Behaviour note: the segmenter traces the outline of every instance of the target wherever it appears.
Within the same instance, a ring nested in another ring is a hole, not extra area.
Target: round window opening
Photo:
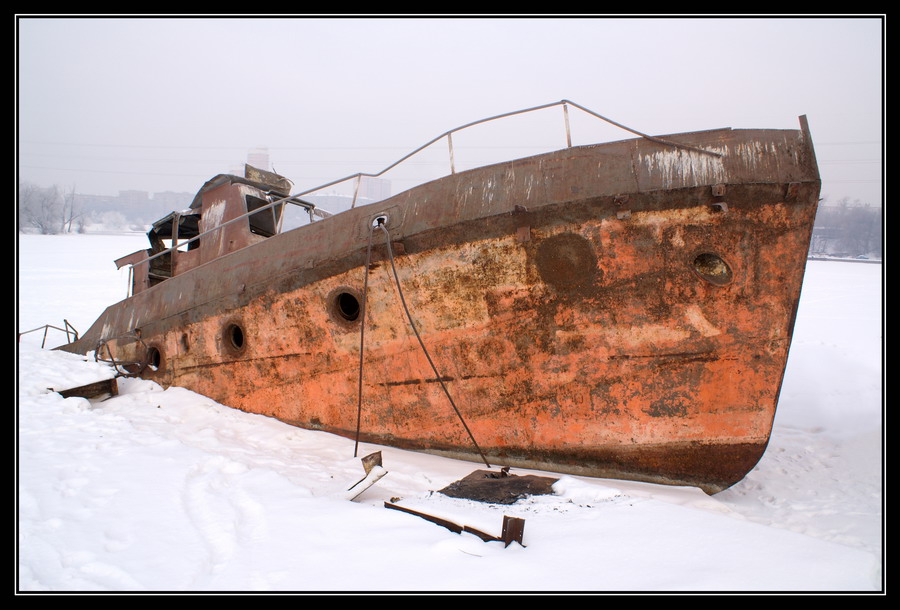
[[[335,303],[337,313],[345,320],[352,322],[358,319],[360,312],[360,302],[355,296],[347,292],[341,292],[336,297]]]
[[[236,324],[229,324],[225,331],[225,336],[228,346],[235,350],[240,350],[244,347],[245,341],[244,333],[241,327]]]
[[[147,355],[147,364],[151,369],[155,371],[159,369],[161,365],[162,361],[162,356],[160,350],[157,348],[152,346],[148,348]]]
[[[720,257],[713,253],[706,252],[697,255],[693,261],[693,269],[700,277],[714,284],[723,285],[731,281],[732,277],[732,271],[728,264]]]

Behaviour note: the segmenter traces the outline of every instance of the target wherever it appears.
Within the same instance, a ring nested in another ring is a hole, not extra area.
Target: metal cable
[[[371,252],[372,241],[374,230],[374,224],[370,226],[368,243],[364,269],[364,281],[360,313],[361,317],[360,342],[359,374],[358,379],[358,400],[357,419],[356,436],[354,450],[354,457],[357,457],[360,433],[362,402],[363,372],[364,350],[365,326],[367,311],[367,290]]]
[[[390,234],[380,221],[377,226],[385,233],[386,238],[387,250],[401,303],[415,335],[422,349],[424,354],[430,365],[449,402],[469,436],[475,448],[488,468],[492,468],[477,443],[473,435],[459,410],[455,404],[441,376],[432,360],[420,335],[417,329],[407,305],[404,297],[394,261],[392,250]]]

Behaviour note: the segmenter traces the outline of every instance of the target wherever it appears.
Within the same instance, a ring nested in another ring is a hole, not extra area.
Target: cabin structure
[[[302,206],[311,216],[327,214],[310,202],[290,196],[291,181],[277,174],[245,164],[245,176],[220,174],[207,181],[198,192],[187,211],[175,211],[156,221],[148,232],[149,247],[124,256],[114,261],[118,269],[128,265],[131,269],[130,289],[132,295],[138,294],[160,283],[222,256],[268,239],[280,232],[286,205],[290,204]]]

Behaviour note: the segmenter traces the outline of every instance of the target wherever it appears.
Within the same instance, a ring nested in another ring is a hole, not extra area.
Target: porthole
[[[229,351],[236,352],[242,351],[245,347],[246,343],[246,339],[244,330],[238,323],[230,323],[225,326],[223,334],[223,342],[225,346]]]
[[[360,305],[359,301],[354,295],[347,292],[340,292],[336,298],[336,309],[339,315],[344,319],[351,322],[355,321],[358,319],[360,312]]]
[[[231,346],[236,349],[242,349],[244,345],[244,336],[243,331],[240,326],[234,324],[229,326],[228,331],[228,336]]]
[[[150,346],[147,351],[146,356],[147,367],[153,371],[158,371],[162,365],[162,355],[159,349],[154,346]]]
[[[723,285],[729,283],[733,277],[731,268],[719,255],[709,252],[704,252],[695,256],[692,262],[692,267],[695,273],[705,280],[717,285]]]
[[[349,329],[357,327],[362,317],[362,295],[354,289],[344,286],[335,289],[330,292],[326,298],[326,306],[332,320]]]

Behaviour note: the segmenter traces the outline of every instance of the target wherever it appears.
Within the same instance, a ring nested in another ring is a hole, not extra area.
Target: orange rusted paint
[[[175,252],[174,276],[152,287],[136,284],[134,296],[109,308],[80,341],[65,348],[84,353],[101,345],[119,361],[146,362],[151,349],[158,359],[140,373],[166,386],[181,385],[232,407],[351,437],[356,431],[361,315],[353,316],[353,301],[362,302],[364,273],[368,273],[361,436],[364,441],[480,460],[405,320],[382,236],[376,230],[371,265],[364,267],[371,219],[385,215],[402,289],[423,340],[472,433],[492,464],[697,486],[713,493],[740,480],[760,459],[770,435],[789,346],[819,192],[819,179],[808,131],[796,131],[715,131],[672,136],[668,139],[721,153],[709,156],[643,139],[570,149],[452,175],[387,199],[270,238],[252,234],[245,223],[234,223],[190,252]],[[221,177],[195,200],[202,230],[236,215],[246,195],[263,193],[253,183]]]

